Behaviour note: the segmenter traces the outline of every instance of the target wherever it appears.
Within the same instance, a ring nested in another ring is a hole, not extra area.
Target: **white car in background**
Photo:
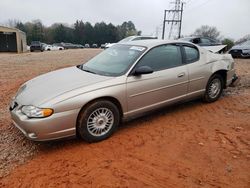
[[[131,41],[144,40],[153,39],[157,39],[157,37],[153,36],[130,36],[128,37],[127,37],[123,39],[118,42],[119,44]],[[106,49],[118,43],[109,43],[105,46],[105,50]]]
[[[45,51],[51,51],[60,50],[64,50],[64,47],[60,46],[50,45],[46,45],[45,47]]]

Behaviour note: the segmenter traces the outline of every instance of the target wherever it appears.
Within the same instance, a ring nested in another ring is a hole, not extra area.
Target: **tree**
[[[84,37],[84,43],[92,44],[94,43],[93,39],[94,41],[94,29],[92,25],[88,22],[87,21],[84,25],[84,35],[83,33]]]
[[[123,22],[123,24],[122,25],[117,27],[118,31],[119,40],[120,39],[122,39],[129,36],[134,35],[141,34],[141,32],[138,33],[138,32],[135,27],[135,26],[132,21],[127,21],[129,22]]]
[[[16,28],[24,32],[27,32],[26,29],[25,25],[21,22],[20,21],[16,23],[15,28]]]
[[[39,20],[34,20],[33,22],[32,20],[33,26],[33,27],[31,32],[32,40],[37,41],[44,41],[44,28],[41,21]]]
[[[66,28],[61,24],[57,26],[54,31],[54,36],[53,38],[55,42],[67,42],[66,38],[67,38]]]
[[[222,44],[227,45],[226,49],[227,47],[227,51],[228,50],[232,48],[233,45],[234,47],[234,41],[232,39],[226,38],[222,40]]]
[[[16,19],[9,19],[5,25],[9,27],[16,27],[16,26],[20,21]]]
[[[208,37],[214,39],[218,39],[220,35],[220,33],[217,29],[216,27],[205,25],[201,26],[200,28],[196,29],[194,33],[191,35],[199,36]]]
[[[248,40],[250,40],[250,34],[249,34],[247,35],[246,35],[235,42],[235,44],[239,44],[244,42]]]
[[[83,21],[81,20],[79,21],[78,19],[74,25],[74,42],[80,44],[84,44],[85,42],[86,35],[85,37],[84,33],[85,35],[84,31],[85,27]]]
[[[141,35],[141,31],[137,31],[133,22],[131,21],[125,22],[121,25],[115,26],[111,23],[107,24],[104,22],[96,23],[93,28],[90,22],[85,22],[85,23],[81,20],[77,20],[72,27],[66,24],[60,23],[55,23],[49,27],[45,27],[40,20],[35,20],[31,22],[22,23],[21,21],[11,20],[13,21],[9,21],[9,24],[15,24],[15,27],[25,32],[27,37],[27,43],[29,44],[33,41],[37,40],[38,41],[44,42],[48,44],[62,42],[69,42],[73,43],[82,44],[88,43],[91,44],[95,43],[99,45],[110,42],[113,43],[118,41],[128,36],[133,35]]]

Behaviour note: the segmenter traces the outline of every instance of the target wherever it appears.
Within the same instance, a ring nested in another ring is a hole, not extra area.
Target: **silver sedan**
[[[177,102],[189,100],[200,97],[207,102],[214,102],[221,96],[223,89],[232,83],[235,72],[233,58],[228,54],[214,54],[200,47],[188,42],[180,41],[145,40],[143,41],[135,41],[122,44],[118,44],[102,52],[86,63],[77,66],[66,68],[48,73],[37,77],[23,84],[19,89],[16,95],[11,102],[10,107],[10,112],[14,125],[23,132],[25,136],[32,140],[39,141],[57,139],[77,135],[87,141],[92,142],[100,141],[107,138],[112,135],[122,120],[134,117],[145,113]]]

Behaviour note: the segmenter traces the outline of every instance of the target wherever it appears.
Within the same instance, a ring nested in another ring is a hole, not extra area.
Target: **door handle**
[[[178,77],[182,77],[186,74],[185,73],[182,73],[178,74]]]

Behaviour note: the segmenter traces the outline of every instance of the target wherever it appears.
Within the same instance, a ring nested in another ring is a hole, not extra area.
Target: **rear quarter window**
[[[191,63],[199,60],[199,52],[197,48],[188,46],[184,46],[184,48],[186,60],[187,63]]]

